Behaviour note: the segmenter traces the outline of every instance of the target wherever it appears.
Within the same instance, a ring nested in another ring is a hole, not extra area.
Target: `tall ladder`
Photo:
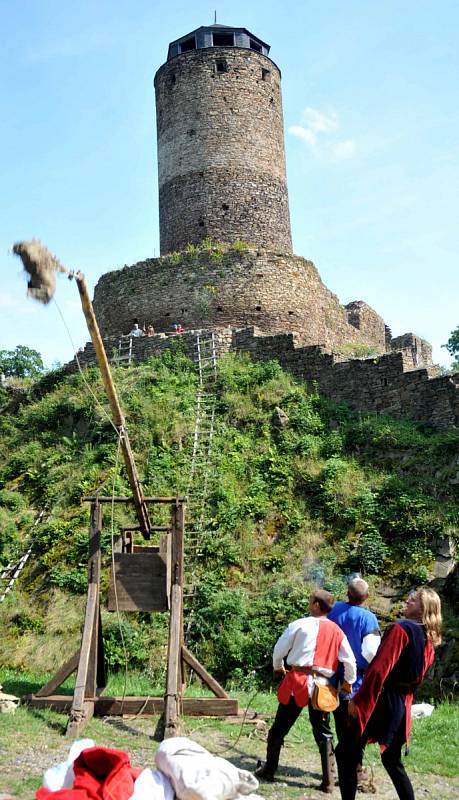
[[[8,594],[13,588],[17,579],[24,568],[32,552],[34,542],[33,536],[26,550],[20,558],[16,561],[12,561],[5,567],[0,576],[0,580],[6,584],[0,596],[0,604],[4,601]],[[43,509],[38,515],[34,523],[35,528],[43,519],[45,512]]]
[[[195,557],[199,557],[200,553],[201,538],[205,528],[206,510],[211,472],[212,453],[215,417],[215,386],[217,371],[217,344],[214,332],[199,332],[196,336],[196,341],[194,347],[194,359],[197,366],[199,378],[199,386],[197,395],[196,414],[191,463],[187,487],[188,503],[187,549],[194,552]]]

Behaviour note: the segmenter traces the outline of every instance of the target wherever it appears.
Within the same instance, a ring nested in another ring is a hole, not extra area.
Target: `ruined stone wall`
[[[232,349],[242,352],[248,352],[256,360],[278,359],[285,369],[309,384],[316,383],[321,394],[336,402],[343,402],[356,411],[384,414],[398,418],[408,418],[426,423],[439,430],[459,426],[459,386],[455,378],[449,376],[431,377],[428,369],[413,369],[412,364],[408,370],[404,364],[409,363],[409,355],[404,351],[387,354],[377,358],[357,359],[347,361],[337,360],[332,354],[324,352],[320,347],[297,347],[291,335],[257,337],[252,329],[233,333]]]
[[[192,255],[148,260],[102,276],[95,289],[94,306],[103,335],[117,336],[130,331],[136,318],[141,325],[153,323],[156,331],[170,332],[174,323],[181,323],[185,329],[204,328],[246,327],[252,325],[267,333],[291,332],[302,344],[321,344],[327,349],[341,351],[349,358],[353,347],[367,347],[381,353],[385,352],[384,321],[366,305],[372,323],[361,330],[350,324],[346,310],[322,282],[314,264],[300,257],[261,250],[238,251],[230,249],[224,253],[212,251]]]
[[[383,320],[369,305],[362,301],[353,301],[345,306],[349,323],[367,337],[369,341],[375,342],[378,352],[384,352],[386,348],[386,327]]]
[[[406,369],[407,353],[402,351],[373,358],[343,361],[317,346],[298,346],[292,334],[265,336],[252,327],[239,330],[222,328],[215,331],[217,355],[221,355],[229,351],[248,353],[254,360],[278,360],[284,369],[309,385],[316,384],[321,394],[335,402],[344,402],[354,411],[376,413],[423,422],[438,430],[445,430],[459,426],[459,377],[444,376],[432,378],[427,369]],[[191,359],[195,356],[197,331],[189,331],[179,336],[166,336],[162,334],[149,338],[132,339],[132,360],[138,362],[160,354],[178,339]],[[116,364],[120,338],[106,337],[105,347],[110,360]],[[95,364],[94,350],[90,342],[78,359],[83,367]],[[74,360],[68,366],[68,372],[76,371],[77,366]],[[122,353],[126,353],[126,339],[122,339]]]
[[[155,75],[159,185],[160,245],[162,254],[181,250],[189,243],[195,244],[208,237],[217,242],[232,243],[237,240],[290,253],[292,249],[286,177],[280,73],[276,65],[265,55],[247,49],[210,47],[180,54],[162,66]]]
[[[391,351],[403,351],[405,355],[405,367],[408,369],[416,369],[422,366],[432,364],[432,347],[427,341],[411,333],[407,333],[400,336],[391,338],[390,347]]]

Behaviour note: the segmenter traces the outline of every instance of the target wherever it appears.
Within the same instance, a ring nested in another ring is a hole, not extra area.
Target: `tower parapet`
[[[160,231],[160,248],[162,254],[183,249],[188,244],[196,244],[208,237],[215,241],[231,244],[238,240],[284,253],[292,252],[285,160],[282,105],[279,68],[268,58],[269,46],[245,29],[215,25],[201,28],[170,44],[167,62],[160,67],[155,77],[157,121]]]

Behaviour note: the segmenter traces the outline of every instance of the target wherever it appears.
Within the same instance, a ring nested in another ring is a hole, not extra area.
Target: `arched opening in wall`
[[[175,74],[171,74],[169,82],[171,86],[172,86],[176,84],[176,76]]]
[[[181,311],[182,315],[183,314],[188,312],[188,309],[186,308],[182,308]]]
[[[263,81],[267,81],[270,80],[271,71],[268,69],[262,68],[262,79]]]
[[[228,72],[228,66],[226,60],[222,59],[217,59],[215,63],[215,72],[220,74]]]
[[[201,217],[198,221],[198,226],[202,228],[203,226],[204,228],[204,224],[205,224],[203,219]]]
[[[217,306],[216,308],[217,312],[223,312],[223,308],[221,306]]]

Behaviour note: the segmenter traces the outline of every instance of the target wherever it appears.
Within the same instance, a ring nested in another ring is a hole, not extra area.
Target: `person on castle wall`
[[[132,329],[129,334],[130,337],[142,337],[144,334],[143,330],[139,327],[139,323],[135,322]]]
[[[354,800],[357,789],[357,764],[362,747],[368,742],[379,742],[382,762],[391,779],[400,800],[415,800],[414,790],[400,758],[403,744],[408,752],[411,723],[411,708],[414,692],[419,686],[435,658],[435,648],[441,644],[441,603],[438,594],[429,587],[422,587],[408,596],[403,609],[404,618],[388,626],[377,653],[366,671],[362,685],[348,705],[349,716],[348,735],[339,740],[336,750],[341,800]]]
[[[147,337],[151,337],[155,335],[155,330],[153,325],[151,324],[149,324],[146,332]]]
[[[341,695],[339,705],[333,713],[338,741],[347,734],[348,704],[352,697],[358,690],[362,684],[365,673],[369,665],[377,653],[381,640],[378,618],[364,605],[368,598],[369,590],[368,583],[358,576],[354,576],[348,583],[347,592],[347,601],[337,601],[329,613],[328,618],[337,624],[346,635],[355,657],[357,666],[357,677],[352,687],[352,693],[347,695]],[[361,790],[365,788],[366,775],[362,765],[364,748],[362,747],[357,768],[358,785]],[[341,664],[336,675],[338,684],[344,679]]]
[[[356,662],[350,645],[343,631],[326,617],[334,605],[334,596],[327,591],[319,589],[311,594],[309,601],[310,616],[296,620],[289,625],[278,640],[273,650],[273,669],[275,678],[283,677],[277,692],[279,704],[274,722],[268,734],[266,762],[257,766],[255,776],[265,781],[272,782],[279,763],[280,752],[286,736],[302,711],[307,705],[314,738],[321,754],[322,778],[320,789],[326,793],[332,793],[334,780],[331,768],[331,734],[328,722],[329,714],[312,705],[318,685],[328,690],[339,663],[343,664],[344,680],[341,688],[343,692],[351,693],[351,687],[356,677]],[[284,661],[289,670],[285,670]]]

